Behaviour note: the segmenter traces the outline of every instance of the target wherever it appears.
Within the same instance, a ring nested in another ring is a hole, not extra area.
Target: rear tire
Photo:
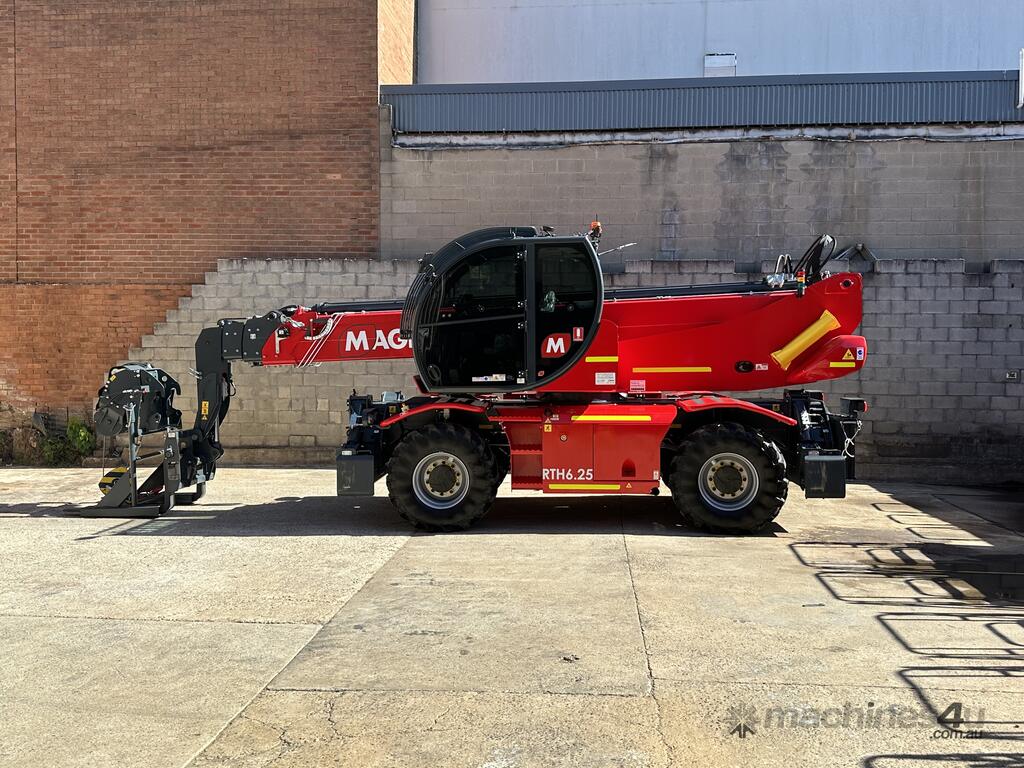
[[[466,529],[486,514],[494,500],[497,488],[497,471],[494,458],[485,441],[476,433],[464,427],[445,423],[429,426],[407,433],[397,445],[387,466],[387,483],[390,499],[402,517],[418,529],[432,531],[453,531]]]
[[[672,461],[668,482],[675,504],[684,518],[698,527],[723,532],[752,532],[761,529],[777,516],[787,498],[786,462],[777,445],[755,430],[733,423],[708,425],[685,437]]]

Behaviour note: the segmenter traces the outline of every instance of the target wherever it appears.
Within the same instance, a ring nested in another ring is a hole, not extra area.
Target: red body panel
[[[787,426],[794,426],[798,423],[795,419],[747,401],[709,393],[699,393],[686,398],[679,399],[675,402],[683,411],[690,413],[717,408],[728,409],[739,409],[758,414],[777,421]]]
[[[510,443],[512,484],[514,489],[537,489],[552,493],[584,493],[647,494],[660,485],[660,448],[666,433],[676,416],[678,408],[671,404],[589,404],[585,405],[533,406],[499,406],[493,420],[503,426]]]
[[[386,428],[407,418],[429,412],[441,410],[457,411],[481,414],[485,412],[484,406],[462,403],[438,402],[424,405],[404,411],[398,412],[394,415],[380,422],[381,427]]]
[[[852,335],[862,318],[861,277],[855,274],[839,274],[809,286],[801,298],[793,290],[764,293],[634,299],[605,302],[598,334],[581,361],[565,374],[541,387],[537,391],[658,393],[718,390],[744,391],[766,389],[837,378],[860,370],[866,358],[866,343],[861,336]],[[784,369],[772,356],[821,318],[826,309],[834,317],[837,327],[827,332]],[[736,370],[740,361],[750,362],[754,369],[745,373]],[[596,380],[608,381],[614,373],[614,384],[598,385]]]
[[[789,289],[767,292],[612,300],[605,302],[597,334],[579,361],[565,373],[535,389],[541,392],[614,393],[652,394],[719,390],[746,391],[788,386],[842,377],[864,367],[867,348],[864,338],[853,333],[861,320],[861,277],[846,272],[809,285],[802,297]],[[411,342],[399,337],[400,311],[374,311],[324,315],[302,307],[283,325],[291,331],[285,336],[274,335],[265,343],[262,362],[266,365],[306,365],[320,362],[412,358]],[[581,342],[568,337],[568,354],[576,353]],[[805,334],[811,340],[805,345],[796,343]],[[785,350],[796,355],[778,355]]]
[[[357,360],[399,359],[412,357],[411,343],[399,337],[400,311],[376,311],[340,313],[325,315],[301,306],[282,326],[290,332],[285,336],[271,336],[264,345],[262,359],[263,365],[293,365],[300,366],[318,363]]]
[[[661,444],[680,409],[688,413],[714,408],[750,411],[793,428],[796,420],[749,402],[712,394],[712,390],[758,390],[836,378],[858,371],[867,359],[865,339],[853,334],[861,319],[861,276],[854,274],[839,274],[809,286],[802,297],[789,290],[763,292],[606,300],[597,333],[579,361],[562,375],[536,388],[536,392],[612,393],[627,392],[636,395],[688,393],[673,402],[593,403],[542,405],[495,400],[488,406],[440,401],[389,416],[379,426],[386,428],[412,416],[441,408],[477,414],[501,426],[510,444],[512,487],[556,493],[648,494],[660,485]],[[393,310],[323,314],[301,307],[282,323],[288,333],[272,335],[263,348],[262,363],[268,365],[305,365],[334,361],[412,358],[411,344],[398,336],[401,312]],[[583,331],[567,327],[562,334],[569,355],[578,353]]]

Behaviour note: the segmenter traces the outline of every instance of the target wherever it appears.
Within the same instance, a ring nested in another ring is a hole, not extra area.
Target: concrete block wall
[[[595,216],[604,223],[608,246],[636,241],[638,245],[626,252],[629,259],[734,259],[740,263],[758,262],[782,252],[801,253],[816,235],[828,231],[844,241],[865,242],[882,258],[961,258],[972,264],[1024,256],[1024,141],[930,141],[921,138],[883,141],[792,140],[685,143],[582,144],[544,148],[477,148],[409,149],[382,143],[381,186],[381,251],[384,258],[417,257],[468,230],[487,225],[550,224],[560,232],[584,230]],[[381,119],[390,135],[387,110]]]
[[[882,260],[874,273],[865,274],[865,313],[861,332],[868,338],[869,358],[863,373],[820,385],[836,408],[841,395],[864,395],[872,406],[858,442],[863,479],[991,482],[1024,477],[1024,383],[1006,381],[1006,371],[1024,369],[1024,260],[993,261],[986,272],[967,272],[963,260]],[[229,260],[223,260],[134,351],[131,358],[152,361],[178,377],[185,392],[180,402],[189,422],[195,411],[194,383],[185,373],[194,363],[193,344],[200,330],[224,317],[245,317],[294,303],[403,297],[417,266],[410,260]],[[229,463],[331,463],[334,449],[344,438],[347,396],[353,391],[378,393],[383,390],[414,392],[412,361],[334,363],[303,370],[235,365],[237,393],[222,432]],[[731,260],[648,261],[627,261],[625,273],[605,277],[610,287],[719,282],[747,279]]]
[[[195,381],[186,372],[195,365],[194,345],[200,331],[226,317],[250,317],[292,304],[404,297],[418,265],[412,261],[269,259],[225,259],[185,298],[130,353],[130,359],[152,362],[175,376],[182,385],[182,397],[177,401],[189,426],[196,412]],[[254,367],[240,362],[232,366],[237,392],[222,430],[222,442],[230,448],[226,461],[244,464],[274,463],[301,464],[333,462],[334,449],[344,438],[347,421],[346,401],[354,388],[360,392],[402,391],[411,396],[415,391],[412,360],[337,363],[305,368]]]

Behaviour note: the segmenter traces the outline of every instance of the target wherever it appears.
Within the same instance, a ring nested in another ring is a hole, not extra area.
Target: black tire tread
[[[671,464],[671,471],[667,480],[676,506],[684,520],[692,526],[712,531],[732,533],[748,533],[760,530],[777,517],[789,494],[785,458],[775,443],[756,430],[736,423],[717,423],[697,429],[682,440]],[[760,485],[757,497],[737,517],[726,517],[704,505],[697,487],[697,476],[706,459],[713,454],[730,450],[742,453],[755,461],[755,466],[759,471]]]
[[[449,423],[431,424],[409,432],[399,442],[387,464],[387,483],[389,498],[401,517],[419,530],[438,532],[466,530],[488,512],[497,494],[497,467],[492,452],[479,434],[465,427]],[[448,450],[462,459],[472,477],[469,492],[460,504],[449,510],[434,511],[421,506],[412,487],[412,475],[420,459],[425,455],[436,450]]]

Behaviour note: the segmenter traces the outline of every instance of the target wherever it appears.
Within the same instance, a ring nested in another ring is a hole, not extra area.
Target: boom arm
[[[355,310],[334,308],[344,305],[324,305],[314,308],[297,307],[275,313],[283,315],[275,331],[267,337],[260,352],[259,364],[268,365],[291,365],[299,367],[326,362],[409,358],[413,356],[410,341],[401,337],[399,326],[401,315],[400,309]]]
[[[192,433],[197,455],[209,468],[224,453],[219,442],[218,430],[226,415],[232,394],[231,361],[240,360],[256,365],[303,367],[328,362],[412,358],[411,343],[399,335],[400,302],[380,302],[368,309],[352,305],[326,304],[311,308],[292,306],[273,311],[263,316],[240,320],[221,320],[218,325],[202,330],[196,344],[196,367],[199,407]]]

